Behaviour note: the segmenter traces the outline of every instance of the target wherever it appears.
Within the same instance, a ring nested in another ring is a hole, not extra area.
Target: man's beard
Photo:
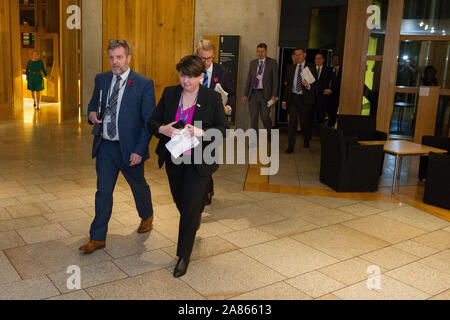
[[[120,67],[118,71],[117,69],[116,72],[112,67],[111,70],[114,75],[121,75],[126,72],[127,68],[128,70],[128,65],[127,67]]]

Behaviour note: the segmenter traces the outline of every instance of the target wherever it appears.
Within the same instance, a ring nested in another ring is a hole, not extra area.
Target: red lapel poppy
[[[219,82],[219,80],[216,76],[216,78],[214,78],[214,82],[217,83]]]
[[[128,82],[129,86],[134,86],[134,82],[130,81]]]

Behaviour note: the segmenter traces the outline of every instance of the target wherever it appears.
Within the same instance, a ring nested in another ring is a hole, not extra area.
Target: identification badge
[[[261,77],[263,76],[258,74],[257,77],[257,79],[262,80],[263,77]]]
[[[104,121],[106,123],[112,122],[111,121],[111,116],[105,116]]]

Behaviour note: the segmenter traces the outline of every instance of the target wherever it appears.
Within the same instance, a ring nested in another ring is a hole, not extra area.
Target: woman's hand
[[[205,132],[203,130],[196,127],[190,124],[188,124],[184,127],[189,129],[188,130],[188,131],[191,137],[194,136],[198,137],[206,135],[205,134]]]
[[[173,122],[167,125],[160,126],[158,133],[162,134],[170,138],[171,138],[175,135],[179,134],[179,130],[173,127],[174,124],[178,122]]]

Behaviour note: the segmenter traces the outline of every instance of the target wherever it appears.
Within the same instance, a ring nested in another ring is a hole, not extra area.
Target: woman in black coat
[[[197,230],[199,226],[202,212],[204,207],[204,197],[208,181],[218,167],[217,163],[208,164],[202,159],[196,158],[195,148],[201,148],[201,155],[208,142],[201,139],[208,134],[208,129],[218,129],[224,138],[228,124],[222,103],[220,94],[213,90],[200,85],[205,67],[203,62],[199,57],[192,55],[182,58],[177,65],[177,69],[180,75],[180,85],[165,88],[157,107],[148,123],[149,132],[160,139],[156,150],[160,169],[165,162],[165,165],[172,195],[180,214],[180,218],[177,254],[179,258],[174,271],[174,277],[180,277],[186,273]],[[190,136],[197,136],[201,142],[197,147],[186,152],[181,155],[183,162],[177,165],[165,145],[169,142],[174,135],[178,134],[183,127],[187,127]]]

